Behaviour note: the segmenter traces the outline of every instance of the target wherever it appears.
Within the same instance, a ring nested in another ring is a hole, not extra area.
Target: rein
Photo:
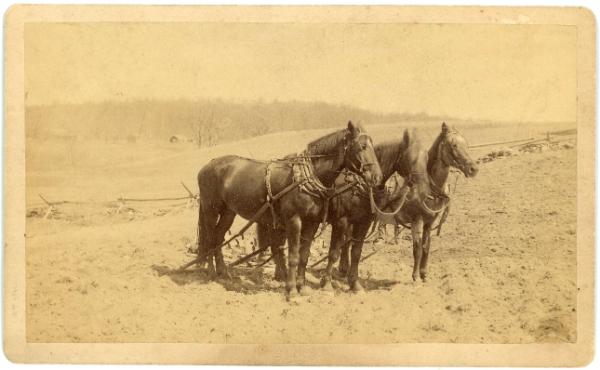
[[[408,194],[410,190],[409,186],[404,186],[403,189],[407,189],[403,193],[401,197],[401,202],[394,211],[390,212],[385,212],[378,207],[374,199],[373,194],[372,188],[369,188],[369,196],[371,208],[371,212],[376,215],[376,220],[386,223],[391,223],[395,222],[395,216],[400,212],[404,205]]]
[[[436,215],[443,211],[447,207],[449,203],[448,201],[443,204],[438,210],[434,210],[430,208],[427,204],[425,198],[422,202],[422,206],[430,213],[434,215]]]
[[[376,220],[385,223],[394,223],[396,218],[395,217],[402,209],[405,204],[408,194],[414,183],[413,176],[416,175],[425,175],[421,172],[411,172],[408,179],[406,183],[402,188],[401,202],[394,211],[390,212],[386,212],[379,208],[376,203],[374,199],[372,188],[369,188],[369,197],[371,208],[371,212],[376,215]],[[398,199],[398,198],[391,200],[388,203],[388,204]]]
[[[430,186],[434,192],[434,196],[429,195],[426,199],[422,199],[422,205],[425,210],[431,214],[436,215],[445,210],[448,206],[450,202],[450,198],[443,190],[440,186],[436,184],[433,178],[429,177],[430,182]],[[435,210],[431,209],[427,204],[427,199],[432,199],[430,200],[439,199],[443,199],[443,204],[439,209]]]

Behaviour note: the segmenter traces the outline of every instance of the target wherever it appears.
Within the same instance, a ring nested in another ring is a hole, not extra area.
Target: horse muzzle
[[[479,169],[478,165],[474,162],[471,162],[465,166],[465,168],[463,172],[466,177],[475,177],[477,174],[479,170]]]
[[[383,176],[382,176],[381,172],[375,171],[371,170],[373,169],[369,169],[363,171],[362,175],[368,185],[371,187],[377,186],[381,184]]]

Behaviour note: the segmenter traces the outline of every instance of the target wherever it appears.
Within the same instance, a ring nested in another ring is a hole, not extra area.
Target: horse
[[[478,165],[470,156],[466,139],[453,127],[451,128],[443,121],[440,133],[434,141],[427,154],[427,171],[431,193],[425,198],[415,197],[407,199],[399,210],[397,204],[402,192],[402,185],[392,194],[388,193],[384,202],[389,204],[384,209],[398,209],[394,216],[396,223],[411,229],[413,245],[413,254],[414,262],[412,276],[414,282],[420,277],[424,283],[427,279],[427,270],[431,239],[430,236],[433,224],[436,220],[447,217],[444,213],[449,204],[449,198],[447,181],[451,167],[461,171],[466,178],[472,178],[478,174]],[[348,264],[348,247],[343,249],[340,264],[340,270],[344,270],[343,264]]]
[[[391,223],[381,221],[383,220],[378,220],[377,230],[375,238],[374,243],[390,243],[388,240],[388,234],[387,225],[390,224],[394,226],[393,238],[393,242],[397,243],[401,230],[401,226],[396,223],[394,218]],[[406,184],[405,180],[397,171],[384,183],[385,189],[385,194],[379,195],[378,200],[383,199],[383,195],[388,199]],[[345,276],[347,271],[339,270],[340,273]]]
[[[304,281],[303,261],[308,258],[312,239],[322,220],[321,215],[327,203],[327,192],[341,168],[347,168],[357,172],[372,187],[381,182],[381,170],[375,155],[372,139],[361,125],[348,122],[347,128],[334,132],[309,143],[306,150],[300,155],[290,155],[281,160],[261,161],[230,155],[213,159],[200,170],[197,177],[199,190],[198,255],[203,265],[202,257],[208,257],[209,268],[216,276],[231,278],[224,262],[221,247],[225,234],[230,228],[236,215],[272,228],[281,227],[288,242],[288,256],[289,273],[286,280],[286,290],[288,299],[303,293]],[[265,202],[269,202],[270,212],[257,214]],[[284,264],[282,256],[277,263]]]
[[[334,262],[339,256],[339,249],[345,235],[350,235],[347,241],[353,241],[352,254],[353,265],[348,278],[351,289],[356,293],[364,290],[358,281],[358,263],[362,249],[363,242],[373,218],[369,198],[368,186],[354,173],[350,171],[342,171],[336,179],[334,189],[348,189],[332,199],[328,214],[328,220],[332,225],[331,239],[327,271],[322,281],[322,286],[331,289],[331,270]],[[375,145],[375,153],[382,170],[383,182],[387,181],[390,176],[397,171],[405,175],[413,183],[426,185],[427,180],[425,176],[427,160],[426,151],[421,148],[416,132],[405,130],[401,141],[397,141]],[[266,228],[262,225],[257,225],[257,236],[259,249],[270,246],[275,262],[275,278],[281,280],[285,275],[285,267],[278,263],[278,255],[282,253],[281,248],[285,240],[280,232]],[[427,195],[428,190],[420,185],[413,188]]]
[[[363,288],[358,280],[358,267],[360,260],[364,241],[370,226],[374,220],[371,198],[367,189],[363,187],[354,192],[345,193],[336,198],[335,205],[331,210],[330,217],[332,221],[332,228],[327,266],[321,280],[322,290],[333,291],[331,283],[333,266],[340,256],[340,248],[347,252],[352,243],[350,268],[346,268],[347,278],[350,289],[357,294],[363,292]],[[395,172],[407,179],[408,188],[402,187],[405,191],[404,195],[406,199],[420,199],[429,194],[427,171],[427,152],[423,147],[416,130],[404,130],[403,141],[378,144],[374,149],[382,170],[384,186]],[[340,176],[336,181],[336,186],[343,186],[348,182],[349,178]],[[380,189],[378,198],[385,198],[386,189]]]

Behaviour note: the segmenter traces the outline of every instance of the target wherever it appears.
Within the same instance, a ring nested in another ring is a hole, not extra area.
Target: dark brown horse
[[[357,175],[349,171],[343,171],[335,180],[335,189],[342,189],[353,183],[356,185],[332,199],[329,211],[328,220],[332,225],[331,241],[329,255],[329,263],[322,284],[326,289],[331,289],[331,272],[333,265],[338,258],[341,244],[352,242],[352,267],[348,278],[351,289],[358,292],[363,290],[358,280],[358,263],[362,249],[363,242],[373,218],[369,198],[368,186],[359,180]],[[427,152],[421,146],[415,132],[406,130],[401,141],[375,145],[375,152],[381,167],[384,181],[397,171],[406,176],[415,185],[413,189],[414,193],[428,194],[426,171],[427,171]],[[282,254],[281,247],[285,241],[280,231],[272,230],[258,224],[257,231],[259,247],[271,246],[276,266],[276,279],[282,279],[285,275],[285,267],[280,264],[278,254]]]
[[[197,176],[200,195],[198,253],[209,257],[209,266],[213,268],[213,257],[216,264],[216,274],[225,277],[229,277],[220,247],[226,232],[231,226],[236,215],[253,220],[257,212],[268,199],[285,190],[286,194],[273,203],[271,211],[265,212],[254,221],[269,228],[282,227],[288,243],[288,257],[289,272],[287,276],[286,287],[289,298],[304,291],[304,262],[308,257],[312,240],[322,219],[326,195],[324,191],[330,187],[341,169],[346,168],[357,171],[371,187],[381,182],[381,170],[375,156],[372,140],[361,126],[349,122],[347,128],[333,133],[309,143],[305,152],[299,156],[289,156],[282,160],[265,162],[234,156],[226,156],[214,159],[202,168]],[[284,265],[283,256],[277,262]],[[290,187],[296,181],[298,186]]]
[[[455,128],[449,128],[446,124],[442,123],[441,131],[428,152],[427,170],[431,192],[426,198],[416,197],[407,198],[402,207],[395,215],[396,223],[410,227],[412,235],[414,263],[412,277],[415,282],[419,276],[425,282],[427,275],[427,266],[431,240],[430,235],[434,222],[440,218],[448,205],[449,199],[447,181],[449,173],[451,167],[457,168],[467,177],[474,177],[478,171],[478,166],[471,158],[468,151],[468,145],[464,137]],[[396,209],[398,200],[402,192],[402,186],[398,186],[394,194],[388,194],[389,198],[384,200],[388,205],[386,210]],[[344,270],[343,264],[348,264],[348,251],[346,246],[342,253],[340,270]]]
[[[374,216],[372,210],[368,189],[362,188],[357,191],[344,193],[337,197],[330,213],[332,229],[327,267],[321,281],[322,288],[330,291],[334,290],[331,284],[333,266],[340,256],[342,246],[346,254],[352,244],[350,269],[346,268],[349,286],[353,292],[362,293],[363,289],[358,279],[358,266],[360,261],[363,243]],[[406,179],[411,188],[403,188],[409,191],[403,195],[408,199],[421,199],[430,192],[427,175],[427,152],[423,147],[416,131],[405,130],[402,142],[379,144],[374,148],[382,170],[384,183],[396,172]],[[342,186],[349,181],[348,177],[339,176],[336,182],[336,186]],[[385,194],[385,190],[381,188],[379,198]]]

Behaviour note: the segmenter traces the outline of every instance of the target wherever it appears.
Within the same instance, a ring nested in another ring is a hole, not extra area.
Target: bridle
[[[436,160],[441,162],[445,165],[450,167],[454,167],[459,169],[463,169],[464,165],[458,161],[452,145],[448,140],[449,135],[461,134],[455,130],[451,130],[446,133],[444,138],[440,142],[438,146],[437,155]],[[442,150],[444,145],[448,146],[447,154],[446,157],[449,157],[450,163],[447,162],[442,154],[444,150]]]
[[[439,142],[436,161],[440,162],[446,166],[462,169],[465,166],[457,160],[452,144],[448,140],[448,134],[460,134],[455,129],[446,133],[444,138]],[[431,209],[426,202],[427,199],[423,199],[422,204],[423,208],[432,214],[436,215],[443,211],[447,208],[449,201],[448,195],[444,193],[443,189],[429,176],[430,184],[435,196],[428,195],[428,199],[442,198],[445,200],[440,208],[436,210]],[[450,146],[446,157],[450,157],[450,163],[447,162],[442,154],[443,145]]]
[[[359,158],[357,161],[358,163],[347,157],[349,148],[353,149],[361,145],[359,141],[360,137],[366,137],[371,147],[373,146],[371,137],[365,133],[359,133],[355,138],[351,139],[346,138],[346,142],[343,149],[344,149],[343,155],[344,161],[349,164],[348,169],[364,177],[365,169],[370,169],[377,163],[373,162],[362,162]],[[356,154],[366,149],[360,148],[351,154]],[[350,135],[350,133],[347,134]]]

